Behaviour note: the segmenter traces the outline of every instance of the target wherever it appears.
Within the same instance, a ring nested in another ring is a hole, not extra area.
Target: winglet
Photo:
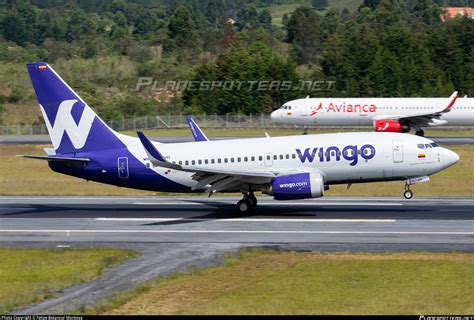
[[[456,91],[449,97],[450,101],[448,105],[442,112],[449,112],[452,107],[456,101],[458,97],[458,91]]]
[[[209,141],[209,140],[199,127],[195,122],[192,117],[186,117],[187,122],[189,126],[193,136],[196,142]]]
[[[151,141],[145,136],[143,132],[137,131],[137,134],[141,142],[144,147],[146,152],[150,159],[150,160],[153,159],[157,160],[161,162],[166,162],[165,158],[162,155],[153,145]]]

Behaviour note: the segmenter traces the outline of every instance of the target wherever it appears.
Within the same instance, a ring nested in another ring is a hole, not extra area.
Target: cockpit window
[[[291,106],[287,105],[283,105],[281,108],[281,109],[290,110],[292,109]]]
[[[425,145],[423,144],[418,144],[418,146],[417,144],[418,148],[423,149],[425,149]]]
[[[432,148],[431,144],[425,144],[425,146],[428,150],[428,148]]]
[[[431,143],[431,146],[434,147],[438,147],[440,146],[436,143]]]

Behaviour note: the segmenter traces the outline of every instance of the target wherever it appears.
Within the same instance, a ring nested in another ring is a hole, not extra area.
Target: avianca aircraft
[[[456,91],[448,98],[313,98],[299,99],[288,102],[271,114],[271,118],[275,123],[300,125],[305,127],[312,126],[337,126],[342,125],[359,126],[373,126],[376,132],[409,132],[411,128],[416,130],[416,135],[424,136],[423,127],[435,126],[447,124],[452,125],[474,125],[474,99],[465,97],[458,99]]]
[[[410,189],[411,184],[428,181],[428,176],[443,170],[457,162],[459,158],[457,154],[439,146],[431,140],[418,136],[395,133],[347,133],[209,141],[191,118],[195,140],[200,142],[164,144],[150,141],[143,133],[138,132],[138,138],[124,135],[111,130],[92,110],[57,74],[47,63],[32,63],[27,66],[54,148],[45,150],[48,156],[23,156],[36,159],[46,160],[53,171],[93,181],[124,187],[155,191],[178,192],[205,192],[211,195],[216,192],[243,192],[243,199],[238,202],[238,208],[242,213],[252,209],[258,204],[254,192],[259,191],[271,195],[277,200],[287,200],[322,197],[330,185],[395,180],[406,180],[405,197],[410,199],[413,194]]]

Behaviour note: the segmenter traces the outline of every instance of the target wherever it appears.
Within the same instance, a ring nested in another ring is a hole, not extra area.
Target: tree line
[[[119,61],[128,72],[113,78],[84,67],[81,74],[73,74],[69,80],[97,102],[99,113],[109,119],[166,112],[179,113],[267,113],[287,100],[307,95],[322,96],[447,96],[455,90],[468,95],[474,94],[474,20],[465,16],[441,21],[442,6],[470,6],[473,0],[360,0],[360,7],[355,11],[330,9],[328,1],[274,0],[127,0],[0,0],[0,61],[19,64],[32,60],[42,60],[53,63],[73,60],[86,66],[93,65],[90,61]],[[236,90],[225,90],[172,92],[159,99],[153,90],[133,91],[133,83],[140,75],[160,80],[225,81],[335,81],[330,91],[290,90],[271,89],[260,91],[247,87]],[[22,96],[23,83],[14,81],[0,86],[14,86],[0,91],[0,106],[18,103],[14,95]],[[273,24],[272,10],[277,4],[301,4],[295,10],[284,15],[281,26]],[[114,87],[120,94],[108,94]]]

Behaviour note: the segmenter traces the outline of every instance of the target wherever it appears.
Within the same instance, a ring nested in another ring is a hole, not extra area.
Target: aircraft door
[[[128,162],[128,158],[126,157],[119,157],[118,160],[118,174],[119,178],[123,179],[127,179],[129,176]]]
[[[403,162],[403,142],[399,140],[393,140],[393,162],[395,163],[399,163]]]
[[[265,167],[266,166],[272,166],[273,164],[273,157],[272,153],[265,153],[264,158]]]

